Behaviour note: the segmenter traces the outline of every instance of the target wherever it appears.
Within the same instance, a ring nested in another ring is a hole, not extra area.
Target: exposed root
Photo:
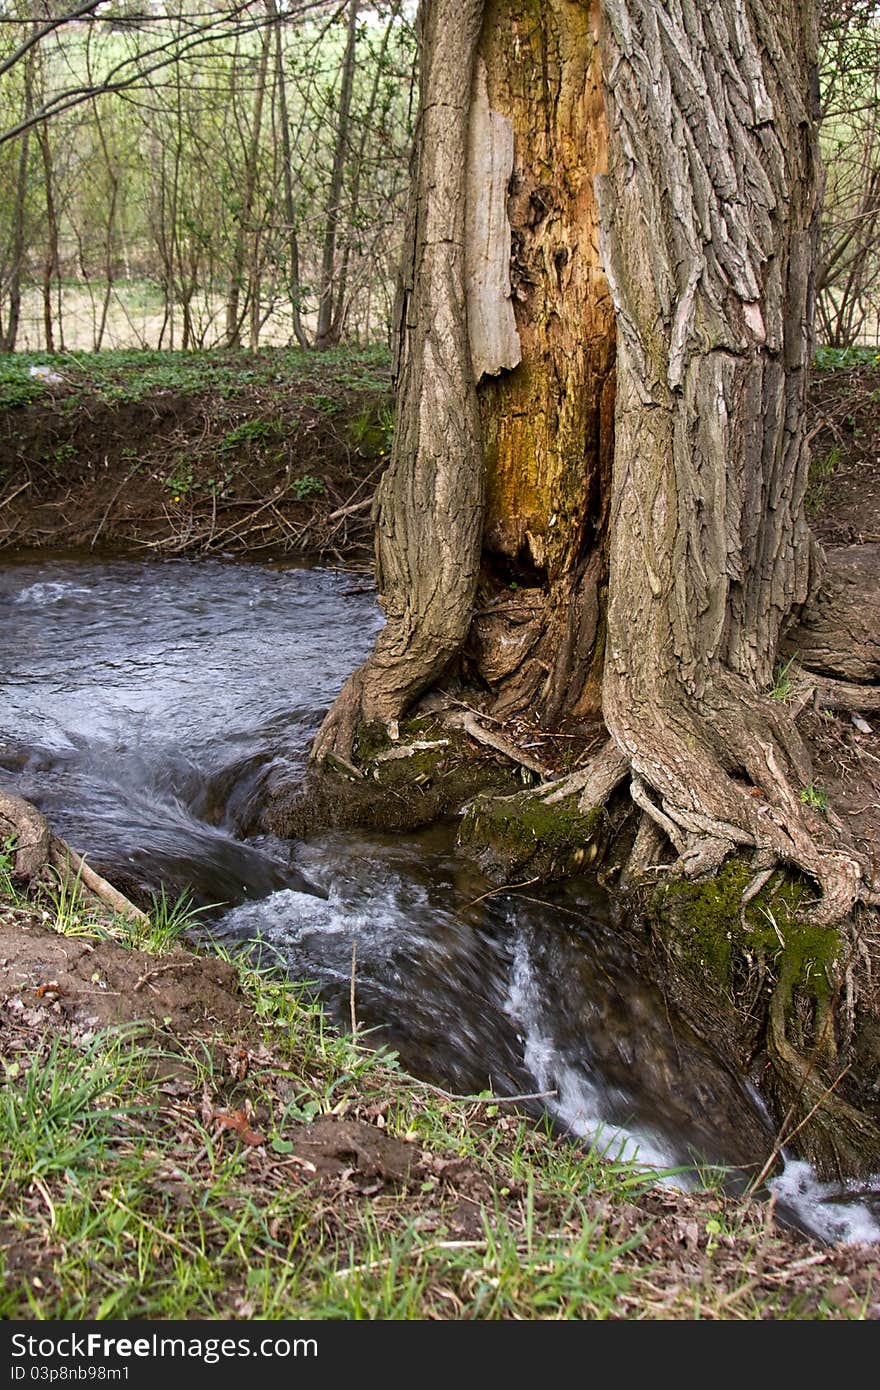
[[[641,817],[627,861],[618,879],[618,886],[622,888],[634,887],[637,883],[645,881],[648,876],[657,873],[661,866],[662,855],[667,842],[667,838],[652,816],[644,812]],[[672,866],[664,865],[664,871]]]
[[[677,853],[670,870],[695,880],[713,876],[733,850],[755,851],[755,876],[743,904],[758,892],[776,866],[792,866],[813,879],[822,891],[813,913],[817,923],[829,925],[847,920],[857,902],[872,903],[879,889],[842,821],[830,812],[823,813],[801,794],[811,780],[810,761],[786,711],[759,697],[744,715],[742,701],[727,693],[715,722],[690,716],[685,706],[672,716],[655,708],[637,731],[627,728],[624,740],[610,738],[588,764],[572,775],[534,789],[530,795],[550,808],[576,796],[581,815],[604,806],[621,782],[629,777],[629,798]],[[660,856],[657,834],[649,834],[643,818],[623,876],[628,883],[655,866]]]
[[[743,926],[747,925],[746,921],[745,910],[748,905],[761,891],[771,879],[776,870],[776,864],[771,855],[769,865],[766,861],[768,856],[759,853],[755,858],[754,866],[757,871],[743,891],[740,902],[740,919]]]
[[[548,775],[546,767],[524,750],[516,746],[513,742],[497,732],[482,725],[473,713],[466,711],[448,710],[441,715],[441,722],[449,726],[460,728],[472,738],[486,746],[502,754],[515,764],[524,767],[545,781]]]
[[[681,854],[684,849],[684,838],[678,825],[658,807],[651,800],[643,783],[639,777],[633,776],[630,785],[630,796],[633,801],[656,826],[667,835],[672,844]]]
[[[324,720],[312,745],[309,756],[310,764],[319,765],[332,755],[346,763],[350,762],[358,727],[364,721],[363,702],[364,668],[360,668],[349,677]]]
[[[13,840],[14,845],[13,864],[13,878],[22,881],[32,881],[42,872],[48,859],[51,835],[48,824],[40,812],[30,803],[11,792],[0,789],[0,832],[4,841]]]
[[[825,709],[880,713],[880,685],[865,685],[837,680],[811,673],[805,673],[808,677],[808,685],[807,698],[812,697],[819,708]]]
[[[767,1042],[780,1101],[786,1102],[786,1116],[774,1153],[780,1152],[796,1135],[800,1135],[800,1145],[823,1177],[868,1176],[880,1150],[880,1131],[868,1116],[851,1106],[836,1093],[846,1068],[828,1085],[814,1060],[806,1060],[792,1045],[787,1036],[785,1022],[791,987],[784,979],[776,985],[769,1008]],[[866,1167],[865,1154],[870,1156]]]
[[[147,914],[140,910],[123,894],[87,864],[85,860],[65,842],[53,836],[51,840],[49,858],[53,868],[57,871],[63,883],[70,884],[81,883],[91,893],[115,913],[145,924],[149,921]]]
[[[144,923],[148,921],[147,915],[87,864],[85,860],[65,842],[53,835],[46,819],[36,807],[19,796],[0,789],[0,831],[5,839],[14,839],[13,878],[34,886],[48,881],[53,870],[65,886],[81,886],[116,914]]]
[[[628,760],[613,741],[609,739],[591,759],[585,767],[565,778],[540,789],[538,793],[548,805],[557,804],[569,796],[579,792],[579,811],[585,812],[604,804],[629,771]]]

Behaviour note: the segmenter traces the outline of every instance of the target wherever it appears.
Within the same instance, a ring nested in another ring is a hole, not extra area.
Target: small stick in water
[[[351,1031],[355,1038],[357,1034],[357,1025],[355,1001],[356,955],[357,943],[357,939],[354,939],[352,945],[352,956],[350,982],[350,1009]]]

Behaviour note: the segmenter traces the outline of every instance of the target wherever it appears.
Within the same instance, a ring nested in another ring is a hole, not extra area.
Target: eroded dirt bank
[[[16,381],[0,384],[0,550],[126,550],[138,554],[228,554],[260,558],[319,557],[332,563],[365,563],[371,551],[370,502],[391,443],[390,362],[378,350],[342,356],[267,351],[254,358],[247,354],[108,354],[108,364],[59,359],[34,378],[20,365]]]

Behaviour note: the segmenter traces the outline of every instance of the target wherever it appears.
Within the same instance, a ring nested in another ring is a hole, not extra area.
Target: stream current
[[[558,1128],[612,1156],[634,1157],[681,1187],[697,1185],[696,1165],[725,1166],[732,1186],[744,1185],[759,1158],[740,1138],[759,1122],[771,1150],[774,1130],[755,1090],[722,1064],[671,1009],[614,926],[613,907],[588,880],[500,894],[454,850],[454,825],[409,835],[345,832],[289,843],[258,833],[259,809],[273,788],[301,777],[310,740],[344,678],[367,653],[382,622],[374,594],[354,575],[319,569],[293,569],[209,560],[133,561],[43,557],[15,562],[0,571],[0,778],[43,810],[56,830],[106,874],[151,888],[188,884],[215,939],[246,945],[316,989],[333,1019],[348,1024],[353,958],[358,1021],[412,1073],[458,1092],[538,1093]],[[822,1185],[803,1162],[789,1160],[773,1187],[782,1216],[826,1241],[880,1241],[880,1193]]]

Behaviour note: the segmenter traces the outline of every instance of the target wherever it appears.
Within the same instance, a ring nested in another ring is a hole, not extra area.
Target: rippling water
[[[61,834],[106,872],[149,886],[191,884],[198,903],[214,905],[210,932],[284,964],[294,979],[312,981],[339,1022],[347,1024],[353,970],[359,1020],[415,1073],[459,1091],[538,1092],[557,1126],[582,1139],[664,1171],[703,1161],[747,1173],[772,1144],[772,1129],[755,1092],[722,1064],[668,1006],[616,928],[608,900],[584,881],[524,894],[487,894],[490,885],[453,851],[450,826],[411,836],[335,834],[293,844],[255,833],[260,805],[275,784],[301,776],[311,736],[345,676],[368,651],[381,620],[376,602],[351,575],[206,561],[103,562],[69,559],[15,564],[0,573],[0,614],[3,624],[0,768],[6,780],[43,809]],[[798,1221],[826,1239],[880,1239],[880,1227],[868,1200],[817,1184],[806,1164],[789,1164],[777,1187],[780,1202]]]

